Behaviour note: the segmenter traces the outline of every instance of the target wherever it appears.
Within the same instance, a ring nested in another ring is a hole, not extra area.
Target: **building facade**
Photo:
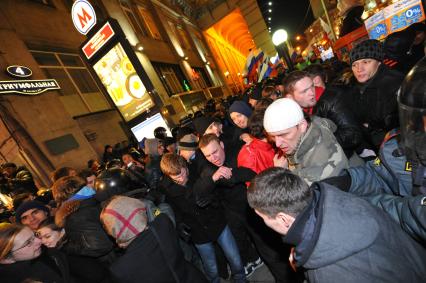
[[[79,47],[86,38],[75,30],[71,18],[72,0],[3,0],[0,12],[0,70],[12,65],[26,66],[32,70],[31,80],[56,79],[61,89],[47,91],[41,94],[32,96],[9,94],[0,94],[0,163],[13,162],[27,166],[34,174],[38,183],[44,186],[50,186],[49,173],[56,168],[66,166],[82,169],[89,159],[101,157],[105,144],[113,145],[131,138],[129,127],[119,113],[103,86],[99,84],[79,55]],[[110,17],[118,21],[155,89],[155,95],[153,99],[170,126],[176,125],[182,117],[201,108],[202,104],[209,99],[216,99],[229,95],[238,90],[238,67],[232,68],[232,79],[227,77],[214,52],[205,33],[211,26],[237,9],[258,9],[256,1],[219,1],[91,0],[99,23]],[[15,81],[5,73],[0,72],[0,81]],[[234,65],[226,59],[224,64]],[[223,9],[223,3],[228,7]]]

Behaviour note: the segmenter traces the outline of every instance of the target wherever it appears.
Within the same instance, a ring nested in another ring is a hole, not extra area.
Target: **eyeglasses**
[[[34,242],[36,238],[36,235],[34,234],[33,233],[32,237],[27,240],[21,247],[14,250],[11,250],[10,253],[13,253],[25,248],[28,247],[32,246],[32,245]]]

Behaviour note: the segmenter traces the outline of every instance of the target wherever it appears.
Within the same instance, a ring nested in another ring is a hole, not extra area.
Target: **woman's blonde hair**
[[[58,207],[64,202],[86,185],[86,181],[82,178],[77,176],[65,176],[67,177],[62,177],[56,181],[53,185],[52,190],[53,196],[56,202]]]
[[[0,261],[8,257],[13,247],[15,238],[19,232],[21,232],[25,226],[16,224],[5,223],[1,223],[0,226]]]

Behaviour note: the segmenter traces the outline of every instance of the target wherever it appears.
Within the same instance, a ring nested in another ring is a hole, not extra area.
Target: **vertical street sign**
[[[73,3],[71,14],[72,14],[72,19],[73,23],[76,28],[81,34],[86,35],[89,31],[96,23],[96,15],[93,7],[92,6],[88,1],[84,0],[78,0]]]

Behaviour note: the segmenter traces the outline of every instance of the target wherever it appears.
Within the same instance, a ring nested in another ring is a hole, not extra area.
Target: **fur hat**
[[[297,125],[304,119],[302,108],[294,100],[287,98],[281,98],[273,102],[266,110],[264,116],[263,124],[266,132],[276,132],[288,129]]]
[[[198,147],[198,138],[193,134],[189,134],[184,136],[179,140],[178,145],[178,149],[181,150],[193,150],[195,151]]]
[[[242,114],[248,118],[250,118],[251,114],[252,114],[252,110],[248,104],[243,101],[235,101],[230,107],[229,109],[229,113],[237,112]]]
[[[49,214],[50,216],[50,212],[49,210],[44,204],[39,201],[35,200],[31,200],[33,201],[27,201],[22,203],[16,210],[16,212],[15,217],[16,215],[16,221],[19,223],[21,223],[21,218],[22,214],[29,210],[34,209],[38,209],[46,212],[48,216]]]
[[[358,44],[351,50],[350,55],[350,63],[352,64],[356,61],[362,59],[374,59],[381,62],[383,59],[384,55],[383,46],[381,42],[377,40],[369,39],[364,41],[363,41]]]
[[[147,217],[145,204],[140,200],[124,196],[115,196],[102,211],[100,217],[102,224],[103,222],[104,227],[108,234],[115,238],[118,245],[123,248],[127,247],[131,242],[135,238],[147,228]]]

